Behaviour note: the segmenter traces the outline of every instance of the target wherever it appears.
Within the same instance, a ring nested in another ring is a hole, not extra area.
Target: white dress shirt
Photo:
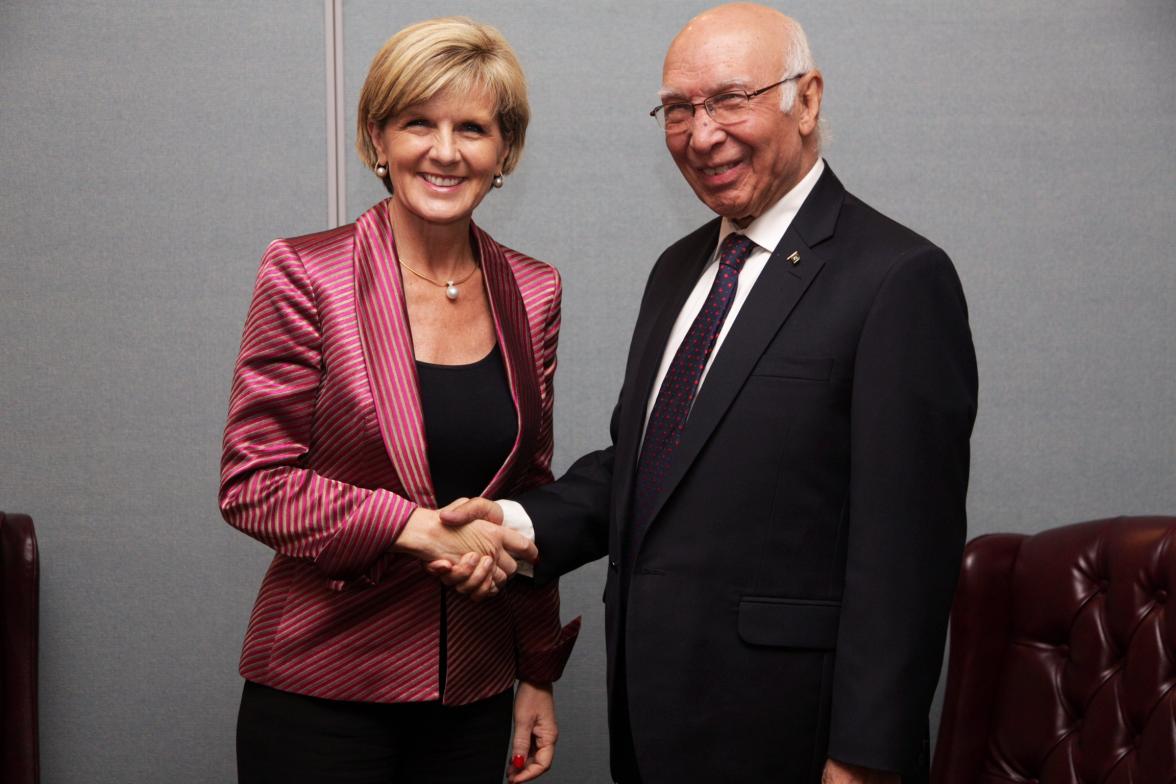
[[[742,229],[726,217],[722,218],[718,239],[709,262],[680,311],[667,340],[656,379],[647,404],[645,418],[647,422],[666,374],[675,354],[705,302],[718,270],[718,249],[728,234],[739,231],[753,241],[754,246],[739,276],[735,294],[699,381],[700,391],[711,366],[750,292],[783,236],[825,169],[824,161],[819,158],[810,171],[785,195]],[[520,503],[502,498],[499,503],[503,510],[504,525],[518,531],[534,541],[535,537],[532,522]],[[531,575],[531,564],[520,563],[520,573]],[[781,259],[775,263],[787,263]]]

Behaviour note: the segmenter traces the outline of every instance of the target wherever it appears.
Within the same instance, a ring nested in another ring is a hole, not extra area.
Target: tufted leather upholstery
[[[1176,781],[1176,567],[1176,517],[1139,517],[1102,520],[1056,528],[1031,536],[1002,534],[979,537],[968,544],[951,619],[951,639],[945,703],[932,772],[933,784],[1007,784],[1017,782],[1048,784],[1166,784]],[[1171,594],[1174,612],[1167,611]]]
[[[37,685],[39,558],[32,519],[23,515],[7,515],[0,511],[0,646],[0,780],[6,784],[35,784],[39,781]]]

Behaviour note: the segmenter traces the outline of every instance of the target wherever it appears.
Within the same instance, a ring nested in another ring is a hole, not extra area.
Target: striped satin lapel
[[[515,442],[507,458],[482,495],[495,498],[503,487],[509,487],[516,468],[524,469],[535,453],[537,440],[536,427],[541,415],[538,385],[524,300],[509,262],[500,246],[475,226],[471,226],[471,240],[478,254],[499,345],[504,361],[518,422]],[[450,632],[447,641],[449,652],[480,650],[487,643],[485,638],[469,634],[469,630],[478,630],[482,636],[494,631],[481,622],[483,610],[455,592],[447,592],[446,598]],[[448,666],[445,701],[449,702],[462,694],[461,682],[476,683],[458,664]],[[476,657],[464,656],[465,661],[476,661]],[[519,466],[520,455],[525,464]]]
[[[540,419],[541,404],[535,365],[535,358],[524,301],[515,277],[501,247],[480,228],[472,226],[471,231],[480,259],[500,348],[503,354],[509,382],[517,413],[518,429],[515,443],[507,459],[483,494],[492,499],[505,484],[511,470],[516,466],[519,455],[530,456],[536,447],[537,434],[535,428]]]
[[[383,443],[407,497],[419,505],[431,508],[437,506],[428,466],[422,406],[410,328],[404,305],[403,294],[385,200],[364,213],[357,221],[355,260],[356,309],[360,337]]]

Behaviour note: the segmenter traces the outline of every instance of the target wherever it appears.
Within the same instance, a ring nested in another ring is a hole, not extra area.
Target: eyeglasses
[[[775,83],[751,92],[741,91],[730,91],[709,97],[703,101],[694,103],[684,101],[663,104],[656,107],[649,113],[668,134],[682,132],[691,124],[697,107],[702,106],[713,121],[721,125],[732,125],[745,119],[745,112],[752,99],[774,88],[803,76],[806,72],[800,72]]]

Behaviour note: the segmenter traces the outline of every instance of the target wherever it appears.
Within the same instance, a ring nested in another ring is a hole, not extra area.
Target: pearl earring
[[[502,188],[504,184],[504,178],[502,174],[496,174],[492,180],[492,184],[494,188]]]
[[[376,165],[374,170],[377,176],[382,179],[388,175],[388,170],[387,165],[379,161]]]

